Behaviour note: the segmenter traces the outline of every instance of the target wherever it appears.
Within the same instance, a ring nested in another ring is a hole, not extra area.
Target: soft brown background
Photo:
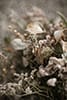
[[[0,0],[0,11],[4,13],[6,13],[10,7],[11,8],[16,9],[16,10],[21,12],[21,10],[25,11],[27,9],[31,9],[31,6],[36,6],[42,8],[50,17],[54,16],[55,12],[55,11],[59,10],[60,11],[66,15],[67,15],[66,11],[67,9],[67,0]]]
[[[19,16],[20,16],[26,12],[26,11],[31,9],[32,6],[36,6],[42,9],[43,9],[46,14],[48,18],[55,18],[56,14],[56,11],[61,11],[66,17],[67,15],[67,0],[0,0],[0,43],[1,45],[2,40],[5,35],[7,35],[7,31],[5,30],[7,30],[8,22],[7,16],[10,12],[12,10],[16,11]]]

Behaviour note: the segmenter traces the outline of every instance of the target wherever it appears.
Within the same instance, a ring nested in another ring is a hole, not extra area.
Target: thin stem
[[[35,95],[36,94],[40,96],[49,98],[49,96],[44,95],[38,92],[34,92],[30,93],[21,95],[16,95],[20,97],[20,96],[23,97],[31,95]]]
[[[67,27],[67,20],[65,16],[60,12],[58,10],[57,14],[61,17]]]

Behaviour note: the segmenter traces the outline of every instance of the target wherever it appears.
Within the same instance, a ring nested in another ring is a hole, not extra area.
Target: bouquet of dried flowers
[[[15,19],[11,18],[10,23],[10,24],[8,27],[10,32],[13,36],[11,39],[6,37],[4,40],[7,47],[4,49],[4,53],[7,52],[7,57],[5,54],[1,53],[0,54],[0,67],[1,71],[0,77],[1,75],[0,84],[0,96],[1,100],[6,100],[3,98],[7,98],[9,100],[19,100],[24,99],[28,100],[28,98],[32,100],[38,100],[36,99],[43,100],[66,100],[67,98],[67,20],[64,16],[64,15],[59,12],[58,13],[59,17],[59,21],[58,19],[52,21],[48,20],[43,11],[42,10],[35,7],[32,10],[32,11],[26,13],[26,16],[23,17],[23,21],[19,22],[18,19]],[[21,26],[24,26],[24,28],[21,28]]]

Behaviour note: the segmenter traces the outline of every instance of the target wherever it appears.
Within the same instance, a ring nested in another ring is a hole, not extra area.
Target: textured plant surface
[[[17,16],[10,16],[9,21],[8,31],[11,35],[11,37],[8,36],[4,38],[4,46],[2,47],[2,51],[0,51],[0,100],[29,100],[53,100],[67,100],[67,19],[64,15],[59,12],[57,14],[60,16],[54,20],[48,20],[44,13],[41,9],[35,7],[33,8],[32,8],[30,12],[27,12],[25,16],[22,16],[22,20],[21,21],[17,14]]]

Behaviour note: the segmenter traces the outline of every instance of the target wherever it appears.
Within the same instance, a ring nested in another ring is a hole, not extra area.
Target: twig
[[[67,20],[65,16],[60,12],[58,11],[57,13],[61,18],[64,22],[67,27]]]
[[[39,89],[39,88],[32,84],[28,81],[26,81],[28,84],[34,88],[39,92],[43,92],[43,91]]]
[[[19,96],[23,97],[31,95],[35,95],[36,94],[40,96],[49,98],[50,97],[37,92],[33,92],[31,93],[20,95],[15,95],[17,96],[21,97]]]

